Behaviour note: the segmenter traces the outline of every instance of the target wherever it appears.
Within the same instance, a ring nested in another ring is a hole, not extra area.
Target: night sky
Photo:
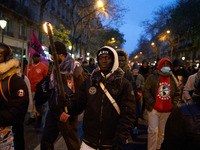
[[[137,46],[137,45],[140,35],[143,31],[143,28],[139,26],[141,26],[141,22],[147,20],[152,20],[153,16],[153,12],[157,10],[161,6],[166,6],[168,5],[176,2],[176,0],[124,0],[123,2],[125,6],[126,7],[127,7],[129,11],[126,12],[124,20],[125,21],[124,25],[119,28],[120,32],[124,34],[125,35],[124,37],[126,41],[123,48],[129,55]]]

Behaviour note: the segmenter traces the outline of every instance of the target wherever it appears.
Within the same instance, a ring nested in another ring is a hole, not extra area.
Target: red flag
[[[33,29],[31,33],[30,47],[29,52],[30,54],[30,58],[32,58],[33,54],[36,53],[40,54],[40,59],[41,57],[40,61],[47,65],[49,64],[47,59],[44,57],[46,56],[43,49],[42,48],[42,47],[39,41],[34,33]]]

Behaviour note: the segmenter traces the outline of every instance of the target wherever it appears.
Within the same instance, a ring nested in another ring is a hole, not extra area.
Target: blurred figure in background
[[[33,63],[30,64],[26,66],[24,71],[23,74],[27,76],[29,80],[31,85],[31,89],[33,100],[34,100],[36,88],[38,83],[44,78],[45,78],[48,72],[48,67],[40,61],[40,54],[36,53],[34,53],[33,56]],[[33,101],[33,105],[30,112],[30,118],[26,121],[26,125],[29,125],[35,122],[37,116],[37,122],[40,123],[42,119],[42,117],[41,113],[42,109],[41,107],[39,108],[36,107],[34,102]]]
[[[137,90],[136,105],[136,121],[134,123],[134,129],[132,131],[133,134],[138,134],[138,120],[140,116],[141,118],[141,111],[142,95],[142,88],[144,84],[144,77],[140,74],[139,73],[139,65],[138,67],[137,62],[135,62],[132,67],[131,69],[133,74],[133,77],[136,83]]]
[[[181,103],[183,104],[178,105],[178,107],[174,107],[167,121],[165,131],[164,141],[162,145],[162,150],[199,150],[200,148],[200,80],[200,72],[198,72],[195,77],[195,80],[194,85],[195,89],[192,97],[192,101],[191,101],[187,104]]]
[[[194,74],[193,74],[189,76],[187,81],[184,87],[183,92],[183,98],[185,103],[186,103],[192,100],[192,95],[194,91],[195,87],[194,88],[195,80],[195,76],[198,74],[196,73]],[[200,69],[199,70],[200,72]]]
[[[142,62],[142,66],[140,66],[139,71],[139,73],[143,76],[145,81],[146,81],[146,80],[151,73],[152,71],[151,72],[151,67],[149,65],[149,61],[148,63],[147,59],[144,59]],[[143,114],[144,116],[145,108],[145,98],[143,97],[142,107],[141,112],[141,119],[144,119]]]
[[[89,71],[90,75],[92,73],[94,69],[96,69],[95,61],[94,58],[90,58],[89,61],[89,65],[85,68]]]
[[[173,63],[173,67],[174,67],[172,71],[176,78],[177,78],[181,92],[180,98],[180,102],[183,102],[183,98],[184,99],[182,95],[183,95],[183,89],[189,76],[190,76],[190,72],[184,68],[184,64],[183,63],[180,59],[176,58],[177,59],[174,59]]]

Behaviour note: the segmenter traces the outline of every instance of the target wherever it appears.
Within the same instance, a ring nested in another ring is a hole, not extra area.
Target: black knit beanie
[[[104,48],[100,49],[97,53],[97,59],[100,55],[104,54],[108,54],[109,55],[114,59],[114,55],[112,51],[110,49],[106,48]]]
[[[62,54],[67,55],[67,51],[65,46],[62,42],[56,41],[54,43],[56,51],[57,51],[57,54]],[[49,45],[49,53],[52,54],[51,48]]]

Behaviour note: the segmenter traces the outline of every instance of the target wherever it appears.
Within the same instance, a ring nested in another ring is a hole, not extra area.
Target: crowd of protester
[[[13,57],[11,48],[5,44],[0,43],[0,98],[1,102],[0,107],[0,134],[1,132],[0,146],[10,145],[16,150],[24,150],[24,124],[28,126],[33,124],[36,120],[41,127],[43,104],[47,103],[49,107],[48,112],[44,119],[45,124],[41,141],[41,150],[53,150],[55,142],[60,132],[69,150],[92,150],[99,149],[122,150],[131,135],[140,135],[138,128],[139,120],[147,119],[148,132],[147,145],[147,150],[193,150],[200,149],[200,126],[199,121],[200,107],[199,103],[200,93],[200,75],[199,68],[193,65],[187,67],[180,59],[176,58],[173,61],[166,57],[162,58],[153,66],[149,63],[147,59],[143,60],[140,67],[138,62],[134,62],[130,66],[127,53],[121,49],[114,49],[108,46],[104,46],[97,51],[96,60],[90,57],[89,62],[79,57],[76,61],[67,53],[65,45],[60,41],[54,42],[59,68],[54,67],[53,61],[48,67],[40,61],[40,54],[37,53],[33,54],[32,63],[27,64],[22,74],[20,71],[20,64],[18,60]],[[83,134],[79,137],[78,122],[78,115],[84,114],[82,129]],[[61,87],[63,87],[65,95],[60,94]],[[28,120],[24,121],[26,112],[29,116]],[[60,74],[62,81],[57,78]],[[51,46],[49,50],[51,53]]]

